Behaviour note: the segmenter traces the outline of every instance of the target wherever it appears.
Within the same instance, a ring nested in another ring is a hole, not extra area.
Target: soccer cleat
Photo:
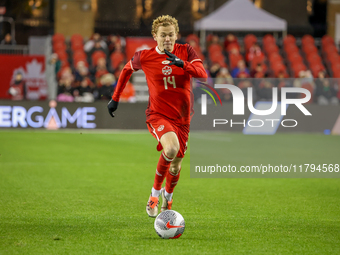
[[[161,212],[168,210],[171,210],[172,205],[173,201],[173,199],[170,201],[167,200],[165,196],[165,190],[164,186],[161,190],[162,197],[162,201]]]
[[[150,195],[146,208],[146,211],[149,216],[150,217],[154,217],[154,218],[158,215],[158,211],[159,199],[158,197],[153,197]]]

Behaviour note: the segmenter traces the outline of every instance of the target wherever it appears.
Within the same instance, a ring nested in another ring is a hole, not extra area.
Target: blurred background
[[[114,91],[120,72],[136,51],[157,46],[150,33],[153,19],[166,13],[178,18],[180,31],[177,42],[182,44],[187,43],[193,47],[203,62],[210,79],[218,79],[218,83],[234,84],[245,90],[249,87],[254,87],[254,101],[271,101],[273,87],[303,87],[312,92],[312,98],[308,104],[329,105],[338,105],[340,97],[337,80],[340,76],[340,59],[338,51],[340,39],[340,1],[336,0],[188,0],[175,1],[143,0],[111,1],[107,0],[0,0],[0,105],[20,105],[28,111],[27,101],[45,104],[50,100],[63,103],[77,102],[86,103],[107,102]],[[141,70],[133,74],[125,90],[121,101],[131,103],[146,103],[148,99],[148,90],[144,74]],[[230,91],[219,91],[221,99],[227,102],[232,100]],[[201,91],[194,85],[195,100],[200,98]],[[57,106],[53,103],[46,111]]]

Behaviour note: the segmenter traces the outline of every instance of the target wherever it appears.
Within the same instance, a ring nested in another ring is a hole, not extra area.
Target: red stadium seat
[[[292,65],[295,63],[303,63],[303,59],[301,55],[300,54],[296,52],[292,52],[292,53],[288,55],[288,59]]]
[[[53,43],[58,42],[63,42],[64,44],[65,40],[65,36],[63,34],[57,33],[52,36],[52,41]]]
[[[302,48],[305,54],[308,55],[312,53],[318,53],[318,50],[314,44],[305,44]]]
[[[306,57],[307,61],[311,64],[315,63],[319,63],[322,64],[322,60],[320,56],[316,53],[312,54],[311,54]]]
[[[230,52],[229,56],[230,64],[230,68],[233,69],[236,67],[239,60],[243,60],[243,56],[240,54],[231,54]]]
[[[110,57],[111,61],[111,66],[114,70],[118,67],[120,63],[125,61],[125,56],[122,52],[116,51],[118,52],[113,52]]]
[[[304,35],[302,38],[302,45],[309,44],[315,44],[315,42],[314,37],[313,37],[310,35]]]
[[[71,40],[71,44],[76,43],[74,42],[79,42],[83,43],[84,42],[83,37],[82,35],[78,34],[73,34],[71,37],[70,42]]]
[[[190,42],[188,41],[194,40],[198,46],[199,44],[199,39],[197,35],[193,34],[189,34],[186,38],[186,40],[184,40],[188,43]]]
[[[208,47],[208,51],[210,55],[211,54],[214,52],[218,52],[222,53],[222,46],[218,44],[212,44]]]
[[[282,62],[283,59],[282,58],[280,54],[276,52],[275,52],[270,55],[268,57],[270,63],[275,62]]]
[[[306,66],[302,63],[293,63],[292,66],[293,72],[294,70],[295,77],[298,77],[300,71],[305,71],[307,70]]]
[[[272,43],[270,44],[266,44],[268,45],[264,46],[264,49],[268,56],[269,55],[270,55],[274,53],[278,53],[279,51],[279,49],[277,45],[276,44],[272,44]]]
[[[264,36],[262,40],[264,46],[265,45],[272,44],[276,44],[276,41],[274,37],[272,36],[274,35],[268,34]]]
[[[331,36],[327,35],[324,35],[321,40],[321,43],[323,47],[327,46],[328,45],[334,45],[334,40]]]
[[[299,53],[299,51],[298,47],[294,44],[287,44],[289,45],[285,45],[284,48],[287,54],[291,54],[289,53],[295,52]]]
[[[72,51],[83,50],[84,46],[82,41],[75,41],[71,43],[71,47]]]
[[[58,56],[58,58],[62,61],[68,61],[68,56],[66,52],[67,51],[61,50],[55,52]]]
[[[310,67],[311,70],[313,75],[315,78],[318,77],[319,72],[321,71],[325,71],[325,67],[321,64],[311,64]]]
[[[247,53],[249,49],[253,44],[257,42],[257,37],[255,35],[251,34],[247,34],[244,38],[245,49],[246,53]]]
[[[65,43],[60,41],[56,41],[53,45],[52,47],[54,52],[58,51],[62,51],[60,50],[66,51],[66,45]]]
[[[96,51],[92,54],[91,58],[92,62],[92,66],[96,66],[97,64],[98,59],[103,58],[107,59],[106,58],[106,54],[102,51]]]
[[[289,44],[296,44],[296,38],[292,35],[288,35],[283,39],[283,43],[284,45]]]

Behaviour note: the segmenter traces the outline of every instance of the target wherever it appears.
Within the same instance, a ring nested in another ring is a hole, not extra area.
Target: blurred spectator
[[[300,71],[299,74],[299,78],[295,79],[293,85],[295,87],[301,87],[310,91],[311,95],[311,99],[306,103],[312,103],[313,101],[314,92],[315,86],[314,79],[312,74],[311,71],[307,70],[308,71]],[[304,98],[305,96],[304,94],[298,93],[289,93],[292,94],[292,97],[299,98]]]
[[[115,78],[118,80],[119,76],[125,65],[125,63],[121,62],[116,69],[114,73]]]
[[[85,62],[81,61],[80,60],[77,64],[74,75],[75,79],[75,85],[78,86],[80,85],[80,82],[87,78],[88,80],[90,78],[89,71],[85,64]],[[93,84],[90,86],[93,87]]]
[[[132,103],[136,102],[136,98],[135,91],[133,84],[129,81],[128,81],[125,88],[124,89],[121,96],[120,101],[123,102],[127,102]]]
[[[115,35],[109,35],[108,37],[107,44],[110,56],[114,51],[115,51],[118,46],[121,48],[122,46],[121,40],[119,36]]]
[[[61,68],[61,61],[59,59],[58,54],[54,53],[51,55],[50,64],[53,65],[54,65],[55,74],[57,77],[57,75]]]
[[[261,63],[258,63],[255,68],[255,69],[252,70],[250,74],[250,77],[255,78],[263,78],[265,77],[265,73],[263,67]]]
[[[109,51],[107,47],[103,47],[101,43],[102,42],[97,41],[95,43],[94,41],[94,46],[92,48],[88,53],[89,56],[92,56],[93,53],[97,51],[101,51],[105,53],[106,57],[107,56],[109,55]]]
[[[246,60],[247,62],[251,62],[255,56],[260,57],[264,57],[264,55],[258,43],[254,43],[249,49],[249,51],[246,55]]]
[[[96,85],[98,85],[102,76],[109,73],[107,69],[106,63],[106,59],[104,58],[99,58],[97,64],[95,74]]]
[[[307,70],[308,71],[300,71],[298,75],[299,76],[298,78],[294,80],[293,86],[296,87],[303,87],[308,86],[308,83],[311,87],[315,88],[314,80],[311,71]]]
[[[244,60],[239,60],[237,63],[237,67],[236,67],[233,69],[231,74],[233,78],[236,78],[249,77],[250,75],[249,71],[245,64]],[[240,76],[242,73],[242,77]]]
[[[247,75],[245,73],[241,73],[240,75],[240,79],[238,79],[235,81],[237,84],[237,85],[242,91],[244,95],[245,101],[247,98],[248,92],[248,88],[251,87],[253,87],[253,85],[249,79],[245,79],[247,78]],[[253,101],[256,101],[257,97],[256,90],[253,89]]]
[[[22,75],[22,73],[18,72],[15,76],[15,80],[11,83],[8,92],[11,96],[11,99],[14,100],[21,100],[26,99],[26,85]]]
[[[318,77],[318,79],[316,79],[316,87],[315,98],[316,102],[320,105],[330,105],[328,104],[338,105],[339,101],[337,97],[337,90],[330,84],[330,80],[325,78],[325,76],[324,72],[319,72]]]
[[[258,100],[269,101],[273,100],[272,99],[273,94],[272,91],[273,85],[270,81],[269,79],[264,79],[260,82],[259,89],[258,87],[257,92]]]
[[[99,87],[98,92],[97,99],[110,100],[112,96],[114,89],[114,87],[116,80],[113,74],[109,73],[106,73],[108,74],[104,74],[100,79],[100,82],[98,86]]]
[[[218,63],[213,63],[211,67],[210,68],[209,73],[210,71],[211,78],[216,78],[217,75],[221,67]]]
[[[187,42],[185,40],[179,32],[177,35],[177,38],[176,43],[180,44],[184,44]]]
[[[15,45],[16,43],[16,41],[12,37],[10,33],[7,33],[5,36],[5,37],[1,42],[2,45]]]
[[[227,68],[223,67],[222,66],[216,76],[215,83],[218,84],[233,84],[233,79],[229,72]]]
[[[232,34],[228,34],[225,38],[224,45],[224,50],[228,52],[232,50],[230,49],[237,49],[239,52],[240,47],[238,43],[238,41],[236,37]]]
[[[72,73],[72,71],[70,67],[67,67],[62,70],[61,71],[61,77],[58,84],[58,92],[57,101],[68,102],[73,102],[74,100],[73,93],[74,89],[72,86],[74,81],[74,77]]]
[[[99,33],[94,33],[92,37],[92,39],[85,43],[84,47],[84,51],[88,53],[95,47],[95,43],[98,42],[99,42],[101,48],[105,49],[103,50],[108,50],[107,45],[101,38],[101,37]]]
[[[234,84],[233,79],[229,72],[227,68],[223,67],[219,70],[214,83],[217,84]],[[222,88],[218,90],[220,96],[223,101],[228,101],[232,100],[232,98],[230,90]]]
[[[94,95],[92,94],[92,90],[91,86],[92,84],[91,80],[87,77],[85,77],[80,83],[80,85],[74,90],[73,94],[76,102],[93,102],[94,100]]]

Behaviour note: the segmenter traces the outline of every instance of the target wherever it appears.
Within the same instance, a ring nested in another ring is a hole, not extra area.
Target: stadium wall
[[[110,117],[107,110],[107,102],[102,101],[91,103],[59,103],[44,101],[20,101],[0,100],[0,128],[11,128],[15,129],[28,128],[53,129],[75,128],[86,129],[147,129],[145,122],[145,111],[147,107],[147,103],[120,103],[119,108],[115,114],[115,118]],[[287,114],[282,119],[295,119],[297,123],[296,127],[286,128],[280,124],[276,132],[317,132],[322,133],[326,130],[332,130],[340,114],[340,110],[339,106],[322,106],[314,104],[305,105],[305,107],[313,116],[305,116],[295,105],[290,105],[287,110]],[[213,130],[220,131],[231,131],[242,132],[243,128],[242,124],[235,124],[231,127],[230,122],[238,123],[247,122],[251,113],[245,105],[245,115],[233,115],[233,110],[232,103],[225,103],[222,105],[208,105],[206,117],[201,115],[201,104],[195,104],[195,115],[193,118],[191,126],[192,130],[212,130],[211,128],[213,119],[224,119],[228,120],[228,125],[218,125]]]

